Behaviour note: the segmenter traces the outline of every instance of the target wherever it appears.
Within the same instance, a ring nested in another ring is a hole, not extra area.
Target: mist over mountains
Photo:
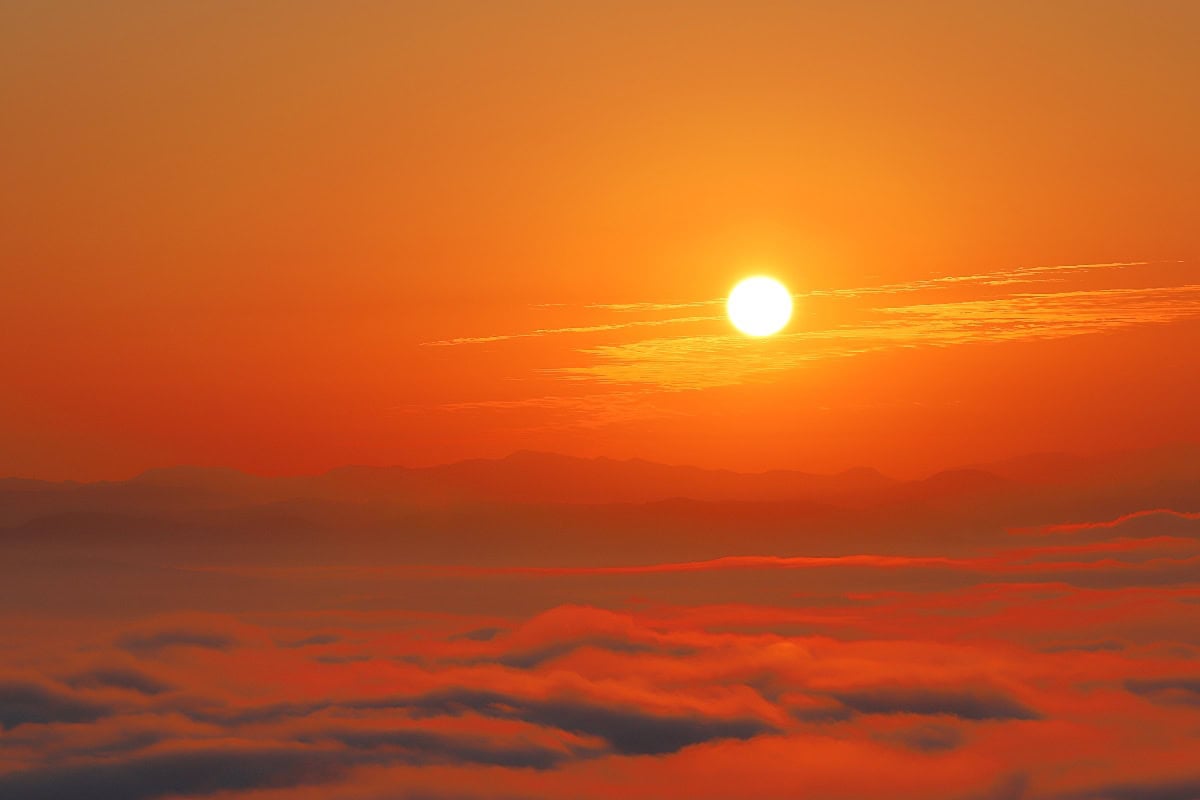
[[[389,502],[418,505],[465,503],[580,504],[646,503],[677,498],[713,502],[805,502],[853,506],[969,491],[994,490],[1009,485],[1070,487],[1200,481],[1200,445],[1184,444],[1156,449],[1092,456],[1057,453],[1037,454],[941,471],[923,479],[905,481],[891,478],[867,466],[828,475],[788,470],[748,473],[661,464],[639,459],[584,458],[522,450],[500,459],[474,459],[430,467],[344,466],[316,475],[271,477],[252,475],[229,468],[180,466],[151,469],[128,480],[87,483],[42,481],[18,478],[0,478],[0,493],[6,514],[14,514],[22,499],[33,509],[41,498],[78,506],[166,505],[218,505],[275,502],[304,498],[340,502]]]
[[[830,476],[783,470],[751,474],[603,458],[589,459],[530,452],[424,468],[351,466],[312,476],[262,477],[222,468],[176,467],[151,470],[129,480],[83,484],[10,479],[0,481],[0,540],[19,549],[87,550],[122,543],[144,557],[162,551],[208,561],[230,558],[392,560],[417,563],[474,562],[596,563],[645,559],[704,558],[727,554],[826,555],[860,552],[958,554],[986,547],[1011,528],[1085,519],[1104,519],[1147,509],[1200,510],[1200,447],[1184,445],[1102,456],[1038,455],[941,472],[920,480],[900,481],[863,467]]]

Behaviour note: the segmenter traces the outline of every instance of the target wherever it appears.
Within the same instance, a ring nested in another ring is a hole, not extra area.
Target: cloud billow
[[[830,693],[832,697],[851,709],[864,714],[891,714],[946,715],[973,721],[996,720],[1037,720],[1043,718],[1039,713],[1006,694],[993,690],[892,687],[885,686]]]
[[[0,683],[0,730],[26,724],[67,723],[81,723],[92,722],[115,713],[113,707],[32,682],[8,681]]]

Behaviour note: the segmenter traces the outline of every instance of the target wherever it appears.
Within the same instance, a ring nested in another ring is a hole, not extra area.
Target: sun
[[[727,300],[727,313],[732,324],[740,331],[750,336],[761,337],[773,334],[785,327],[791,317],[793,305],[791,294],[783,284],[773,278],[762,276],[756,276],[742,280],[734,287]]]

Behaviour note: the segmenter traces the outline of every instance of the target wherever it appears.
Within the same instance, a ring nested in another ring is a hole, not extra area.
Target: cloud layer
[[[1148,510],[1114,517],[1015,529],[981,542],[975,552],[955,558],[899,555],[737,556],[691,562],[560,567],[368,565],[210,568],[194,575],[237,576],[241,612],[89,615],[86,602],[16,641],[0,683],[0,800],[72,797],[282,799],[479,798],[730,797],[752,785],[764,797],[810,791],[829,798],[926,797],[1023,799],[1191,797],[1200,699],[1200,539],[1192,512]],[[372,593],[419,578],[469,602],[423,612],[372,599]],[[519,597],[553,597],[559,591],[580,597],[522,612]],[[345,587],[345,598],[314,608],[304,598],[332,596],[326,586]],[[164,602],[172,589],[148,583]]]

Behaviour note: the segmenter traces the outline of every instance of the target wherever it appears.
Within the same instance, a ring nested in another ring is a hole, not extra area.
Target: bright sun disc
[[[748,335],[759,337],[774,334],[783,328],[789,321],[793,307],[791,294],[783,284],[769,277],[758,276],[745,279],[735,286],[727,299],[727,313],[732,324],[740,331]]]

